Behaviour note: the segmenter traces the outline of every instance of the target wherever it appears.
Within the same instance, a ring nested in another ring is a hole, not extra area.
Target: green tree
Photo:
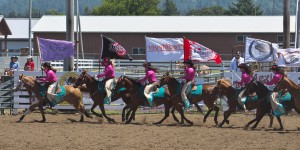
[[[64,15],[64,13],[59,12],[55,9],[51,9],[49,10],[44,14],[49,15]]]
[[[255,6],[253,0],[238,0],[238,2],[236,3],[232,3],[232,6],[229,6],[229,9],[227,13],[229,15],[239,15],[243,16],[248,15],[262,15],[263,13],[263,12],[260,8],[259,6]]]
[[[226,15],[227,11],[225,8],[218,6],[211,6],[213,7],[209,7],[201,9],[196,9],[189,11],[187,15],[190,16],[219,16]]]
[[[103,5],[95,7],[93,9],[91,13],[93,15],[116,15],[120,16],[129,15],[139,16],[144,15],[158,15],[161,13],[157,6],[159,4],[160,0],[104,0],[103,3]]]
[[[174,0],[165,0],[164,7],[164,11],[163,9],[162,15],[167,16],[178,16],[180,14],[176,6],[173,1]]]

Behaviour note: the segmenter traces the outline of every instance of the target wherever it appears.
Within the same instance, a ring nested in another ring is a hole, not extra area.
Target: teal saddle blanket
[[[153,98],[161,98],[166,97],[165,92],[165,88],[164,87],[160,87],[159,89],[158,87],[158,92],[156,92],[152,94]],[[143,85],[141,86],[140,86],[139,90],[139,94],[140,96],[144,96],[144,92],[145,86]]]
[[[193,85],[189,86],[187,90],[187,95],[191,95],[189,94],[194,95],[202,95],[202,93],[203,85],[201,84],[197,85],[196,86],[195,84],[196,88],[195,90],[191,90],[195,87]]]

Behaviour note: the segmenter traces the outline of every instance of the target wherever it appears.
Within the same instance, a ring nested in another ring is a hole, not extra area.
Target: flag
[[[217,63],[215,64],[219,64],[223,61],[222,60],[219,54],[218,54],[214,51],[194,41],[189,40],[185,38],[184,39],[184,55],[183,59],[186,60],[190,59],[193,60],[202,62],[206,62],[212,60],[213,60]]]
[[[146,45],[146,53],[147,59],[146,57],[147,62],[164,62],[175,61],[179,61],[181,56],[183,55],[183,39],[181,38],[161,38],[145,37]]]
[[[131,61],[132,59],[130,55],[128,55],[126,50],[123,46],[111,39],[104,36],[102,36],[102,53],[101,57],[102,59],[106,57],[108,57],[112,59],[129,59]]]
[[[279,46],[276,44],[264,40],[252,38],[246,37],[245,54],[245,61],[248,62],[270,62],[273,60],[274,54],[274,49],[277,49]]]
[[[75,51],[74,46],[74,42],[61,40],[46,39],[42,38],[37,38],[38,40],[39,51],[41,56],[42,61],[49,61],[58,60],[62,60],[69,57],[74,56]]]
[[[299,67],[300,61],[300,50],[298,47],[297,49],[293,48],[290,48],[286,49],[277,49],[275,50],[276,55],[275,55],[276,60],[276,64],[279,66],[284,66],[295,67]]]

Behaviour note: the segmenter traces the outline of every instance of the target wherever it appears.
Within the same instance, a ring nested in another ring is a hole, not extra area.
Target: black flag
[[[131,61],[132,59],[130,55],[128,55],[126,49],[118,43],[111,39],[104,36],[102,36],[102,43],[103,45],[102,50],[102,54],[101,59],[108,57],[112,59],[129,59]]]

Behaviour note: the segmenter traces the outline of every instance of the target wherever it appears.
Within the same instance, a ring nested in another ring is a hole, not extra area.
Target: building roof
[[[0,35],[12,35],[12,34],[8,25],[6,21],[2,15],[0,15]]]
[[[82,32],[101,33],[164,33],[283,33],[283,16],[80,16],[81,28]],[[43,16],[32,30],[34,32],[66,32],[66,20],[65,16]],[[295,16],[290,16],[290,31],[295,33]],[[74,30],[76,30],[76,19],[74,19]]]
[[[27,39],[30,37],[28,36],[29,30],[29,22],[28,18],[6,18],[6,21],[10,29],[11,29],[12,35],[8,36],[8,39]],[[32,27],[37,23],[39,19],[33,18],[31,22],[31,27]],[[33,37],[32,35],[31,37]]]

